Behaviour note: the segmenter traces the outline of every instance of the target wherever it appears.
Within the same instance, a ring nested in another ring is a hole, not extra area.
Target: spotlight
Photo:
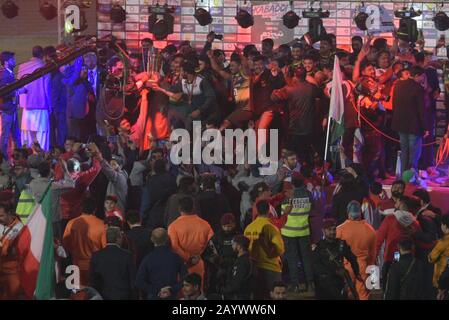
[[[323,22],[321,18],[313,17],[315,18],[309,18],[308,27],[309,31],[305,34],[303,36],[301,40],[305,41],[309,46],[311,46],[315,43],[321,40],[321,38],[327,34],[327,33],[323,25]]]
[[[205,26],[211,24],[213,20],[213,19],[210,13],[206,10],[202,8],[197,8],[195,12],[194,16],[198,22],[201,26]]]
[[[170,14],[174,12],[174,8],[169,9],[168,5],[160,6],[158,5],[151,7],[150,11],[151,13],[148,24],[149,28],[149,32],[153,34],[156,40],[161,40],[165,39],[168,35],[173,33],[174,21],[174,17]]]
[[[58,13],[57,14],[57,9],[53,4],[48,2],[49,1],[45,1],[40,7],[40,12],[45,19],[47,20],[51,20],[57,17]]]
[[[1,7],[2,11],[3,14],[6,18],[11,19],[17,16],[18,16],[19,7],[12,1],[11,0],[7,0]]]
[[[321,8],[315,11],[312,7],[311,9],[303,11],[301,15],[305,18],[327,18],[330,16],[330,12],[327,10],[328,11],[323,11]]]
[[[413,43],[415,43],[418,39],[419,34],[417,26],[417,21],[411,18],[402,18],[399,23],[399,27],[397,31],[397,34],[398,38],[406,42]]]
[[[252,15],[248,13],[248,11],[241,9],[240,9],[237,14],[235,18],[237,21],[239,26],[246,29],[254,25],[254,19]]]
[[[416,12],[412,6],[410,9],[402,8],[404,9],[396,10],[394,13],[396,18],[402,18],[400,19],[407,18],[412,18],[420,16],[423,13],[419,10],[417,11]]]
[[[422,12],[419,10],[416,12],[412,6],[410,9],[405,8],[395,11],[395,17],[400,18],[399,27],[397,32],[398,38],[406,42],[415,43],[418,39],[419,34],[417,26],[417,21],[412,18],[421,16]]]
[[[127,14],[125,10],[122,6],[118,4],[114,4],[111,9],[110,13],[110,17],[113,23],[123,23],[125,20],[126,22],[126,14]]]
[[[326,31],[324,27],[322,18],[327,18],[331,15],[329,11],[324,11],[321,9],[315,10],[312,8],[302,12],[302,16],[309,19],[308,24],[308,29],[309,31],[305,34],[303,36],[300,40],[311,46],[315,43],[321,40],[324,35],[326,35]]]
[[[297,25],[298,26],[300,18],[292,9],[291,11],[287,12],[283,17],[283,25],[290,29],[294,29]]]
[[[369,15],[365,12],[359,12],[354,19],[354,21],[358,29],[359,29],[363,31],[369,30],[368,29],[366,25],[366,22],[369,17]]]
[[[435,28],[439,31],[445,31],[449,29],[449,17],[442,11],[441,11],[437,13],[433,19],[433,20],[435,24]]]

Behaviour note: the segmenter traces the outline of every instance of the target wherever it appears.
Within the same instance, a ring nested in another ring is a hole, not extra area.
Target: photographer
[[[101,170],[101,165],[98,159],[100,152],[96,144],[90,144],[83,149],[82,150],[83,145],[77,142],[73,144],[72,150],[61,156],[62,160],[66,161],[67,165],[67,170],[71,179],[75,181],[75,187],[66,192],[61,195],[61,219],[66,221],[78,217],[81,213],[81,205],[86,195],[86,191],[95,179]],[[55,180],[60,180],[64,178],[64,171],[60,163],[55,166]],[[84,163],[84,171],[79,159],[83,158],[88,163],[91,165]]]
[[[106,194],[110,195],[114,195],[118,197],[118,206],[122,212],[126,212],[126,203],[128,188],[128,175],[126,171],[122,169],[123,167],[124,161],[122,157],[114,155],[112,157],[109,161],[105,160],[102,154],[99,151],[97,157],[101,165],[101,170],[106,177],[108,178],[109,182]]]

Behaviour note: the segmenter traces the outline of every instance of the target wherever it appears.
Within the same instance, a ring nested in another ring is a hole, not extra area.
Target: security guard
[[[291,197],[283,203],[281,207],[283,212],[289,211],[285,225],[281,228],[281,233],[284,240],[286,250],[285,257],[287,262],[293,291],[304,291],[307,289],[312,295],[314,290],[312,265],[310,243],[310,237],[309,216],[313,206],[313,197],[300,176],[294,174],[292,181],[295,189],[291,191]],[[299,275],[298,264],[302,256],[302,264],[304,268],[305,277],[307,282],[305,286],[299,283]]]
[[[357,298],[357,294],[354,286],[343,264],[343,258],[347,259],[350,263],[353,270],[357,278],[361,279],[359,271],[359,267],[355,256],[345,241],[336,238],[336,221],[333,219],[324,219],[322,230],[323,228],[324,239],[319,241],[313,251],[313,268],[315,276],[315,280],[316,298],[326,300],[340,300],[348,298],[347,286]]]

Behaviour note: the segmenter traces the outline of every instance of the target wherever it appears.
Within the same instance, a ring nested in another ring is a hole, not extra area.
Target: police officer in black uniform
[[[355,256],[345,241],[336,238],[336,221],[333,219],[325,219],[323,223],[323,229],[324,239],[319,241],[313,251],[312,256],[314,274],[315,280],[316,298],[326,300],[340,300],[348,298],[348,292],[347,287],[352,288],[352,292],[356,295],[353,283],[344,267],[343,258],[349,261],[356,277],[360,278],[359,267]]]
[[[204,254],[204,257],[206,261],[207,270],[206,274],[207,274],[206,280],[207,288],[206,293],[208,297],[212,297],[219,292],[225,283],[226,277],[229,273],[235,262],[237,255],[233,248],[232,242],[234,237],[239,234],[236,228],[236,221],[234,215],[231,213],[227,213],[222,216],[220,220],[221,227],[222,229],[215,234],[211,239],[207,248]]]
[[[246,237],[242,235],[238,235],[234,237],[232,246],[234,251],[237,253],[237,258],[228,275],[227,276],[225,284],[222,290],[222,293],[225,300],[247,300],[251,299],[251,287],[253,272],[253,265],[250,257],[248,251],[250,240]]]

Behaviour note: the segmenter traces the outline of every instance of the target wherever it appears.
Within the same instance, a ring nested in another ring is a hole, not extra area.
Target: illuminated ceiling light
[[[123,23],[125,20],[126,22],[126,14],[127,14],[124,8],[120,5],[116,3],[116,4],[113,5],[110,12],[110,17],[113,23]]]
[[[14,17],[18,16],[19,7],[12,1],[10,0],[6,0],[1,7],[2,12],[5,17],[9,19],[16,18]]]
[[[51,3],[47,1],[45,1],[40,7],[40,9],[39,9],[42,16],[47,20],[51,20],[57,17],[58,13],[57,12],[57,8]]]

